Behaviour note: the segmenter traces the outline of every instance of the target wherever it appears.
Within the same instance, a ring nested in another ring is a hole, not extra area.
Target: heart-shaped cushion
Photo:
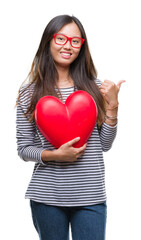
[[[41,98],[37,103],[35,110],[35,121],[38,128],[44,137],[53,145],[58,148],[63,144],[77,137],[81,137],[79,141],[72,146],[79,147],[86,143],[92,132],[95,126],[97,117],[97,109],[94,100],[91,95],[84,91],[80,90],[69,95],[64,104],[60,99],[53,96],[46,96]]]

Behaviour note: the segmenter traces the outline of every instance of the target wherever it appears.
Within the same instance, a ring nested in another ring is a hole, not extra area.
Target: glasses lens
[[[56,35],[55,40],[56,43],[61,45],[64,44],[66,44],[64,43],[68,40],[67,39],[64,35],[58,35],[60,34]]]
[[[72,46],[77,48],[81,47],[82,43],[82,39],[80,38],[79,38],[75,37],[77,38],[72,38],[71,42]]]

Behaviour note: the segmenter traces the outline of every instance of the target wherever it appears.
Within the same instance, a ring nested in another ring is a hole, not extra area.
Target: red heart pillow
[[[69,95],[64,104],[62,101],[55,97],[51,96],[46,96],[41,98],[38,102],[35,109],[35,121],[39,130],[46,139],[57,148],[58,148],[63,144],[77,137],[80,137],[80,141],[73,145],[75,147],[79,147],[86,143],[92,132],[95,126],[96,122],[97,114],[97,110],[96,105],[91,95],[84,91],[79,90]]]

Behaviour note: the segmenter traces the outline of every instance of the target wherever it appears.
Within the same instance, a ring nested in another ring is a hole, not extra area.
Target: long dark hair
[[[100,126],[103,120],[105,113],[104,100],[94,80],[97,78],[97,72],[92,59],[89,49],[86,35],[83,27],[79,20],[76,17],[67,15],[59,15],[51,20],[46,27],[43,33],[40,44],[32,64],[31,70],[29,74],[29,82],[28,87],[34,83],[34,89],[30,104],[27,110],[26,115],[30,115],[30,121],[34,121],[34,113],[35,107],[39,99],[45,95],[49,95],[53,96],[60,97],[57,93],[60,90],[56,91],[55,86],[57,86],[58,74],[53,58],[50,51],[50,42],[53,37],[53,34],[58,32],[62,27],[70,23],[74,22],[78,27],[81,33],[81,37],[85,39],[85,41],[81,48],[81,49],[77,58],[70,66],[70,74],[74,82],[76,89],[86,91],[91,94],[95,101],[98,109],[98,122]],[[20,99],[20,93],[19,96]]]

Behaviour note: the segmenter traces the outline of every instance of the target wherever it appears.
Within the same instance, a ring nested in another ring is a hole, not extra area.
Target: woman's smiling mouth
[[[62,58],[69,59],[71,57],[72,53],[68,52],[62,52],[60,53]]]

